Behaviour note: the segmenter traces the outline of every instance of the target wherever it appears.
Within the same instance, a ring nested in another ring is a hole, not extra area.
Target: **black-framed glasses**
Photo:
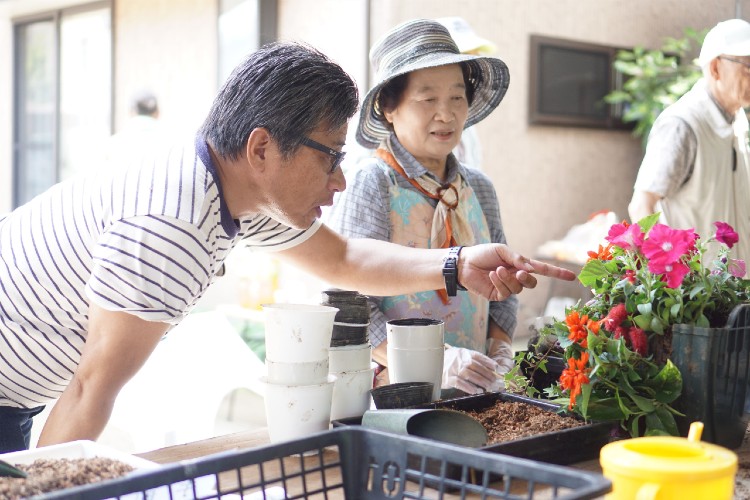
[[[333,174],[340,165],[345,157],[346,153],[344,152],[337,151],[322,144],[309,138],[303,136],[301,142],[304,145],[316,150],[327,154],[333,158],[333,162],[330,169],[329,174]]]
[[[736,63],[741,65],[744,66],[745,70],[749,72],[750,72],[750,62],[748,62],[724,56],[719,56],[719,59],[721,59]]]

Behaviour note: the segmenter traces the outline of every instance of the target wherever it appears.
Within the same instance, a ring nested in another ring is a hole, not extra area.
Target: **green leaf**
[[[705,290],[705,286],[701,284],[699,284],[695,286],[690,290],[689,297],[690,299],[694,299],[696,295],[704,291]]]
[[[662,322],[658,317],[654,316],[652,316],[650,324],[648,328],[648,330],[652,331],[659,334],[663,334],[664,332],[664,326]]]
[[[710,323],[706,316],[702,313],[698,318],[696,322],[696,326],[704,328],[706,328],[710,327]]]
[[[607,277],[608,273],[602,261],[595,259],[591,259],[583,267],[578,277],[579,281],[585,286],[590,287],[595,287],[598,279],[599,280]]]
[[[581,399],[579,403],[581,411],[581,415],[586,419],[588,419],[588,410],[592,389],[591,383],[587,384],[583,384],[581,387],[582,390],[581,395]]]
[[[646,235],[651,229],[658,221],[660,216],[660,212],[656,212],[645,217],[639,220],[637,224]]]
[[[641,422],[643,421],[644,415],[642,414],[634,417],[630,419],[628,431],[631,437],[635,438],[639,437],[639,433]]]
[[[637,305],[637,308],[640,313],[645,316],[651,314],[652,312],[652,307],[651,303],[642,303]]]
[[[623,419],[626,417],[621,410],[617,401],[615,398],[607,398],[594,401],[590,401],[588,407],[588,414],[590,419],[598,421],[618,421]]]
[[[670,308],[670,316],[673,318],[678,318],[682,307],[682,303],[674,303]]]
[[[633,322],[640,328],[647,331],[651,323],[651,317],[649,314],[648,316],[644,315],[638,315],[633,318]]]
[[[632,415],[632,411],[630,410],[622,399],[619,394],[619,392],[616,392],[615,397],[621,411],[625,417],[626,418],[630,417]]]
[[[666,408],[662,406],[656,409],[656,414],[661,422],[664,430],[669,434],[675,436],[679,436],[679,431],[673,414]]]
[[[681,374],[678,368],[673,363],[668,359],[666,363],[655,377],[643,383],[656,390],[655,399],[662,403],[668,404],[676,400],[682,392],[682,385],[683,383]]]
[[[630,397],[639,409],[645,412],[653,412],[656,408],[652,400],[645,398],[640,396],[634,392],[630,391],[626,391],[627,396]]]
[[[645,418],[646,428],[644,434],[645,436],[664,435],[669,435],[658,415],[655,412],[653,413],[646,414]]]

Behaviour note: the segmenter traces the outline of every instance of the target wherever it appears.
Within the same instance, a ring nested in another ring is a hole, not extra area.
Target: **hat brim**
[[[384,138],[390,134],[390,130],[377,118],[374,109],[374,101],[383,86],[396,77],[418,70],[466,62],[472,67],[471,75],[478,75],[475,84],[473,101],[469,107],[467,120],[464,129],[479,122],[491,113],[501,102],[507,90],[509,83],[509,70],[503,61],[497,58],[444,52],[431,54],[406,64],[375,85],[366,95],[362,103],[356,137],[357,142],[364,147],[371,149],[376,148]]]
[[[698,60],[698,64],[702,67],[708,64],[713,59],[722,55],[743,57],[744,56],[750,56],[750,40],[743,42],[734,44],[730,47],[725,47],[720,52],[718,49],[711,51],[706,51],[701,53]]]

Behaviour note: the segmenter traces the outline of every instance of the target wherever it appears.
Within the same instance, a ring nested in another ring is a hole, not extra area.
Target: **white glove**
[[[501,375],[507,374],[515,365],[513,348],[510,343],[498,338],[489,338],[487,341],[487,355],[499,365],[497,372]]]
[[[445,389],[454,388],[458,389],[469,394],[476,394],[485,391],[498,391],[498,383],[502,389],[502,378],[497,375],[498,365],[495,361],[479,352],[464,348],[449,347],[445,351],[442,384],[441,388]]]

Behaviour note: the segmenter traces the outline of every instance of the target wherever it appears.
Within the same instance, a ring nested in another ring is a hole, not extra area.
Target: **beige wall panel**
[[[200,126],[216,92],[217,80],[217,0],[115,0],[114,10],[115,90],[115,129],[119,130],[128,118],[130,98],[135,91],[149,87],[159,98],[162,119],[171,129],[188,130]]]

